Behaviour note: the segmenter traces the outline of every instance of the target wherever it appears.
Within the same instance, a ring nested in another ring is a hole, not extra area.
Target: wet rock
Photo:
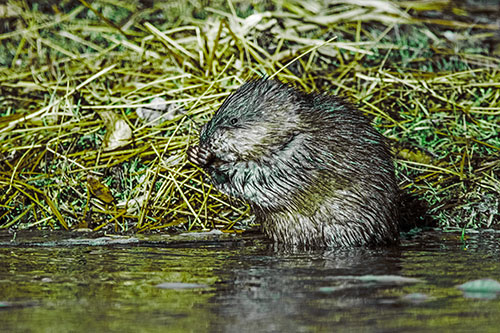
[[[500,293],[500,282],[494,279],[484,278],[485,279],[480,279],[469,281],[460,285],[456,286],[456,287],[464,292],[464,297],[470,298],[495,299]]]
[[[172,282],[166,282],[158,284],[154,287],[156,287],[160,289],[171,289],[175,290],[190,289],[199,289],[208,288],[209,286],[205,284],[192,283]]]

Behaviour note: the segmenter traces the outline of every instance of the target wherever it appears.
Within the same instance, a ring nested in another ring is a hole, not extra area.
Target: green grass
[[[131,231],[222,229],[246,228],[252,223],[247,206],[222,195],[205,183],[201,171],[186,161],[185,152],[189,145],[196,144],[198,131],[226,97],[248,78],[279,72],[276,77],[308,91],[321,90],[347,97],[371,118],[378,129],[391,140],[396,157],[398,174],[402,188],[426,202],[431,217],[443,228],[498,228],[500,219],[500,119],[500,60],[494,44],[498,28],[486,22],[471,24],[467,7],[450,9],[437,2],[412,2],[413,8],[404,7],[410,2],[379,1],[365,6],[345,2],[325,7],[322,2],[264,1],[249,5],[244,1],[176,2],[123,2],[99,0],[87,3],[67,0],[54,5],[50,2],[27,3],[13,1],[1,6],[2,22],[0,32],[0,229],[54,228]],[[156,122],[142,119],[136,112],[139,106],[150,103],[154,97],[160,97],[173,108],[171,117]],[[440,21],[427,17],[430,9],[442,12]]]

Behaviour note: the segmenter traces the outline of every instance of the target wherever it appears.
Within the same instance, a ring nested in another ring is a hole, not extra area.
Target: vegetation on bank
[[[209,119],[220,103],[246,79],[270,73],[307,91],[320,90],[346,97],[374,120],[374,124],[393,144],[401,187],[427,203],[429,215],[443,228],[499,228],[500,218],[500,27],[486,7],[466,7],[457,1],[337,1],[333,2],[288,0],[280,1],[157,1],[67,0],[56,3],[13,1],[0,5],[0,229],[52,228],[127,231],[218,229],[233,230],[251,225],[247,207],[224,196],[203,182],[202,172],[186,161],[186,148],[197,141],[198,129]]]

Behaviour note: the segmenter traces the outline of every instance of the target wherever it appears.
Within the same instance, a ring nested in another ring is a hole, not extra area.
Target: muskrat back
[[[210,180],[220,191],[245,201],[249,204],[265,234],[278,243],[300,247],[357,246],[394,243],[398,240],[398,203],[399,197],[392,158],[384,137],[375,130],[361,112],[345,101],[330,95],[314,93],[308,94],[273,79],[258,79],[244,84],[234,93],[228,97],[213,117],[201,130],[199,146],[190,147],[188,154],[190,161],[204,168],[210,176]]]

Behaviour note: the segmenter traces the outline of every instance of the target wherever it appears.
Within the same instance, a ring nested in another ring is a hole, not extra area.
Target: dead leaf
[[[126,121],[116,113],[112,111],[98,111],[99,115],[103,120],[106,127],[106,135],[104,139],[103,145],[104,150],[108,151],[113,150],[122,146],[128,144],[132,136],[132,131],[130,127]]]
[[[402,149],[396,154],[401,158],[407,160],[424,164],[432,164],[432,157],[424,152],[420,151],[406,149]]]
[[[161,121],[168,120],[173,120],[179,113],[183,113],[183,108],[175,103],[168,104],[164,98],[159,97],[155,97],[147,106],[139,107],[136,111],[139,118],[142,119],[152,126],[159,125]]]
[[[92,194],[93,195],[104,202],[109,204],[115,201],[114,197],[112,195],[110,190],[106,185],[102,184],[98,178],[94,176],[88,174],[87,178],[87,182],[89,189]]]

